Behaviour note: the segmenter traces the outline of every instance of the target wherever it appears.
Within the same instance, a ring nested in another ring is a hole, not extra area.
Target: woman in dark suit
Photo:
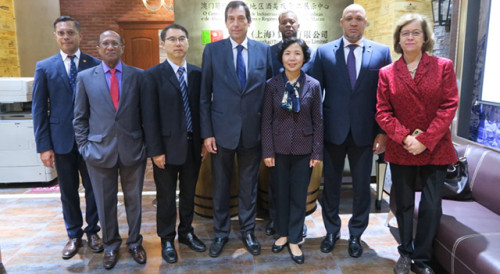
[[[409,14],[402,17],[396,27],[394,35],[394,50],[403,55],[400,59],[380,70],[377,97],[377,107],[376,120],[389,137],[386,145],[385,160],[390,162],[394,190],[397,208],[396,214],[401,242],[399,249],[400,257],[394,268],[394,273],[409,273],[410,268],[417,273],[434,273],[428,264],[432,258],[432,244],[437,231],[442,213],[441,206],[441,187],[446,175],[447,165],[457,160],[449,128],[456,112],[458,101],[457,83],[452,61],[442,58],[427,55],[426,52],[431,52],[434,44],[432,26],[420,14]],[[413,237],[414,185],[417,177],[421,177],[423,186],[415,238]]]
[[[262,121],[262,144],[263,156],[265,165],[271,168],[271,184],[274,202],[277,208],[276,231],[280,236],[272,246],[272,251],[278,253],[287,245],[292,259],[299,264],[304,263],[304,256],[299,246],[302,239],[302,232],[304,221],[308,186],[310,181],[312,167],[320,163],[323,153],[323,131],[321,91],[319,82],[301,71],[302,66],[311,58],[308,47],[303,40],[295,38],[289,38],[284,40],[278,54],[278,59],[283,65],[285,70],[268,81],[266,87],[263,106]]]

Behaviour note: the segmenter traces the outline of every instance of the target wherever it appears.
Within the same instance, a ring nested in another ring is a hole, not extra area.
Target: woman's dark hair
[[[310,51],[305,41],[299,38],[293,37],[289,37],[291,38],[285,38],[279,48],[277,56],[278,60],[282,65],[283,63],[282,59],[284,51],[291,45],[295,43],[296,43],[301,47],[304,57],[303,65],[307,63],[310,59]]]

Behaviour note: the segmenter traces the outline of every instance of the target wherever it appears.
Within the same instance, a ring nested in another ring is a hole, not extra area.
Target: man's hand
[[[274,167],[275,165],[275,158],[264,158],[263,161],[264,159],[264,164],[268,167]]]
[[[55,159],[55,155],[53,150],[51,149],[40,153],[40,158],[44,166],[51,168],[54,168]]]
[[[205,145],[202,145],[201,148],[201,161],[203,162],[205,159],[208,153],[207,149],[206,149]]]
[[[154,164],[159,168],[164,169],[165,169],[166,160],[165,158],[165,154],[161,154],[163,155],[154,156],[153,159]]]
[[[385,152],[387,137],[387,135],[385,134],[380,133],[379,135],[378,133],[374,141],[372,150],[374,154],[380,154],[384,152]]]
[[[215,137],[209,137],[204,139],[204,145],[208,152],[211,153],[216,154],[217,152],[217,147]]]

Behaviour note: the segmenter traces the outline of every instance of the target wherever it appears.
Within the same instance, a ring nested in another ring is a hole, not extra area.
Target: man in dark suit
[[[99,252],[103,250],[102,242],[97,233],[101,229],[98,225],[98,215],[92,187],[85,163],[78,151],[75,141],[75,134],[72,126],[74,93],[76,86],[76,76],[78,72],[99,64],[99,60],[83,53],[79,49],[81,37],[79,24],[74,18],[67,16],[61,16],[54,21],[54,35],[60,49],[59,53],[37,63],[34,80],[32,109],[35,137],[37,150],[44,165],[48,167],[55,167],[57,171],[64,219],[69,240],[65,246],[62,253],[63,259],[68,259],[74,256],[82,245],[82,237],[85,232],[88,238],[88,245],[92,252]],[[82,231],[83,221],[78,190],[80,183],[79,171],[82,178],[82,183],[85,189],[87,227]]]
[[[118,175],[121,179],[121,185],[129,229],[127,243],[130,252],[137,263],[142,264],[146,263],[146,253],[142,246],[142,237],[140,233],[141,221],[141,204],[143,184],[146,162],[141,116],[140,95],[140,88],[142,77],[142,70],[123,64],[120,60],[124,47],[122,39],[115,31],[106,31],[100,34],[98,44],[98,52],[104,62],[78,75],[73,124],[79,150],[86,162],[94,191],[100,220],[103,228],[104,258],[104,268],[109,269],[113,268],[118,259],[118,251],[122,241],[119,232],[117,213]]]
[[[203,55],[201,92],[200,98],[201,128],[201,133],[206,149],[211,153],[214,194],[214,221],[215,239],[209,250],[209,255],[213,257],[219,256],[228,239],[230,228],[229,203],[229,189],[235,154],[237,155],[239,171],[239,192],[238,209],[240,228],[244,243],[249,252],[254,255],[260,254],[261,247],[254,234],[256,211],[256,204],[258,171],[261,159],[260,138],[261,110],[266,80],[272,76],[271,57],[270,46],[247,38],[247,31],[251,21],[249,8],[243,1],[230,1],[226,7],[225,12],[225,23],[231,37],[206,45]]]
[[[152,157],[154,178],[157,189],[157,233],[161,237],[162,257],[169,263],[175,263],[177,259],[177,253],[174,246],[176,218],[176,194],[177,178],[179,178],[179,207],[180,223],[178,228],[179,242],[187,245],[195,251],[201,252],[205,250],[206,246],[195,234],[192,226],[195,190],[202,158],[207,153],[201,142],[199,115],[201,69],[186,62],[186,55],[189,47],[188,32],[183,26],[173,24],[164,28],[161,33],[161,44],[165,48],[167,55],[166,61],[145,71],[141,94],[144,104],[148,107],[142,109],[147,152],[147,156]]]
[[[355,3],[346,7],[340,20],[344,35],[339,39],[326,44],[317,49],[312,69],[312,76],[319,80],[325,91],[325,95],[323,107],[324,120],[325,148],[332,166],[325,166],[325,177],[322,202],[322,213],[327,234],[321,245],[321,252],[331,252],[340,236],[341,221],[339,217],[339,201],[345,157],[348,156],[353,182],[353,213],[349,223],[349,254],[353,257],[360,257],[363,251],[360,241],[360,237],[368,225],[370,206],[370,179],[373,155],[381,153],[385,150],[386,135],[378,126],[374,118],[376,103],[376,96],[379,68],[391,63],[390,51],[388,47],[363,38],[364,29],[367,23],[366,13],[363,7]]]

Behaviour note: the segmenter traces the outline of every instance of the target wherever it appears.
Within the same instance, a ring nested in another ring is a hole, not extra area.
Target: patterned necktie
[[[358,45],[356,44],[350,44],[348,46],[350,50],[347,59],[347,67],[349,75],[351,85],[353,89],[354,89],[356,82],[356,60],[354,55],[354,51]]]
[[[241,90],[243,91],[246,85],[246,69],[244,60],[242,54],[243,47],[242,45],[238,45],[237,48],[237,69],[236,69],[238,77],[240,84]]]
[[[69,79],[70,85],[73,91],[74,93],[76,89],[76,80],[78,71],[77,70],[74,60],[76,56],[75,55],[69,56],[68,54],[68,58],[72,59],[71,60],[69,75]]]
[[[179,77],[180,86],[182,95],[183,102],[186,118],[187,131],[192,133],[192,121],[191,114],[188,97],[186,83],[184,75],[185,69],[184,67],[179,67],[178,71]]]
[[[115,108],[115,111],[118,107],[119,101],[119,86],[116,74],[116,69],[110,69],[111,74],[110,81],[110,93],[113,104]]]

